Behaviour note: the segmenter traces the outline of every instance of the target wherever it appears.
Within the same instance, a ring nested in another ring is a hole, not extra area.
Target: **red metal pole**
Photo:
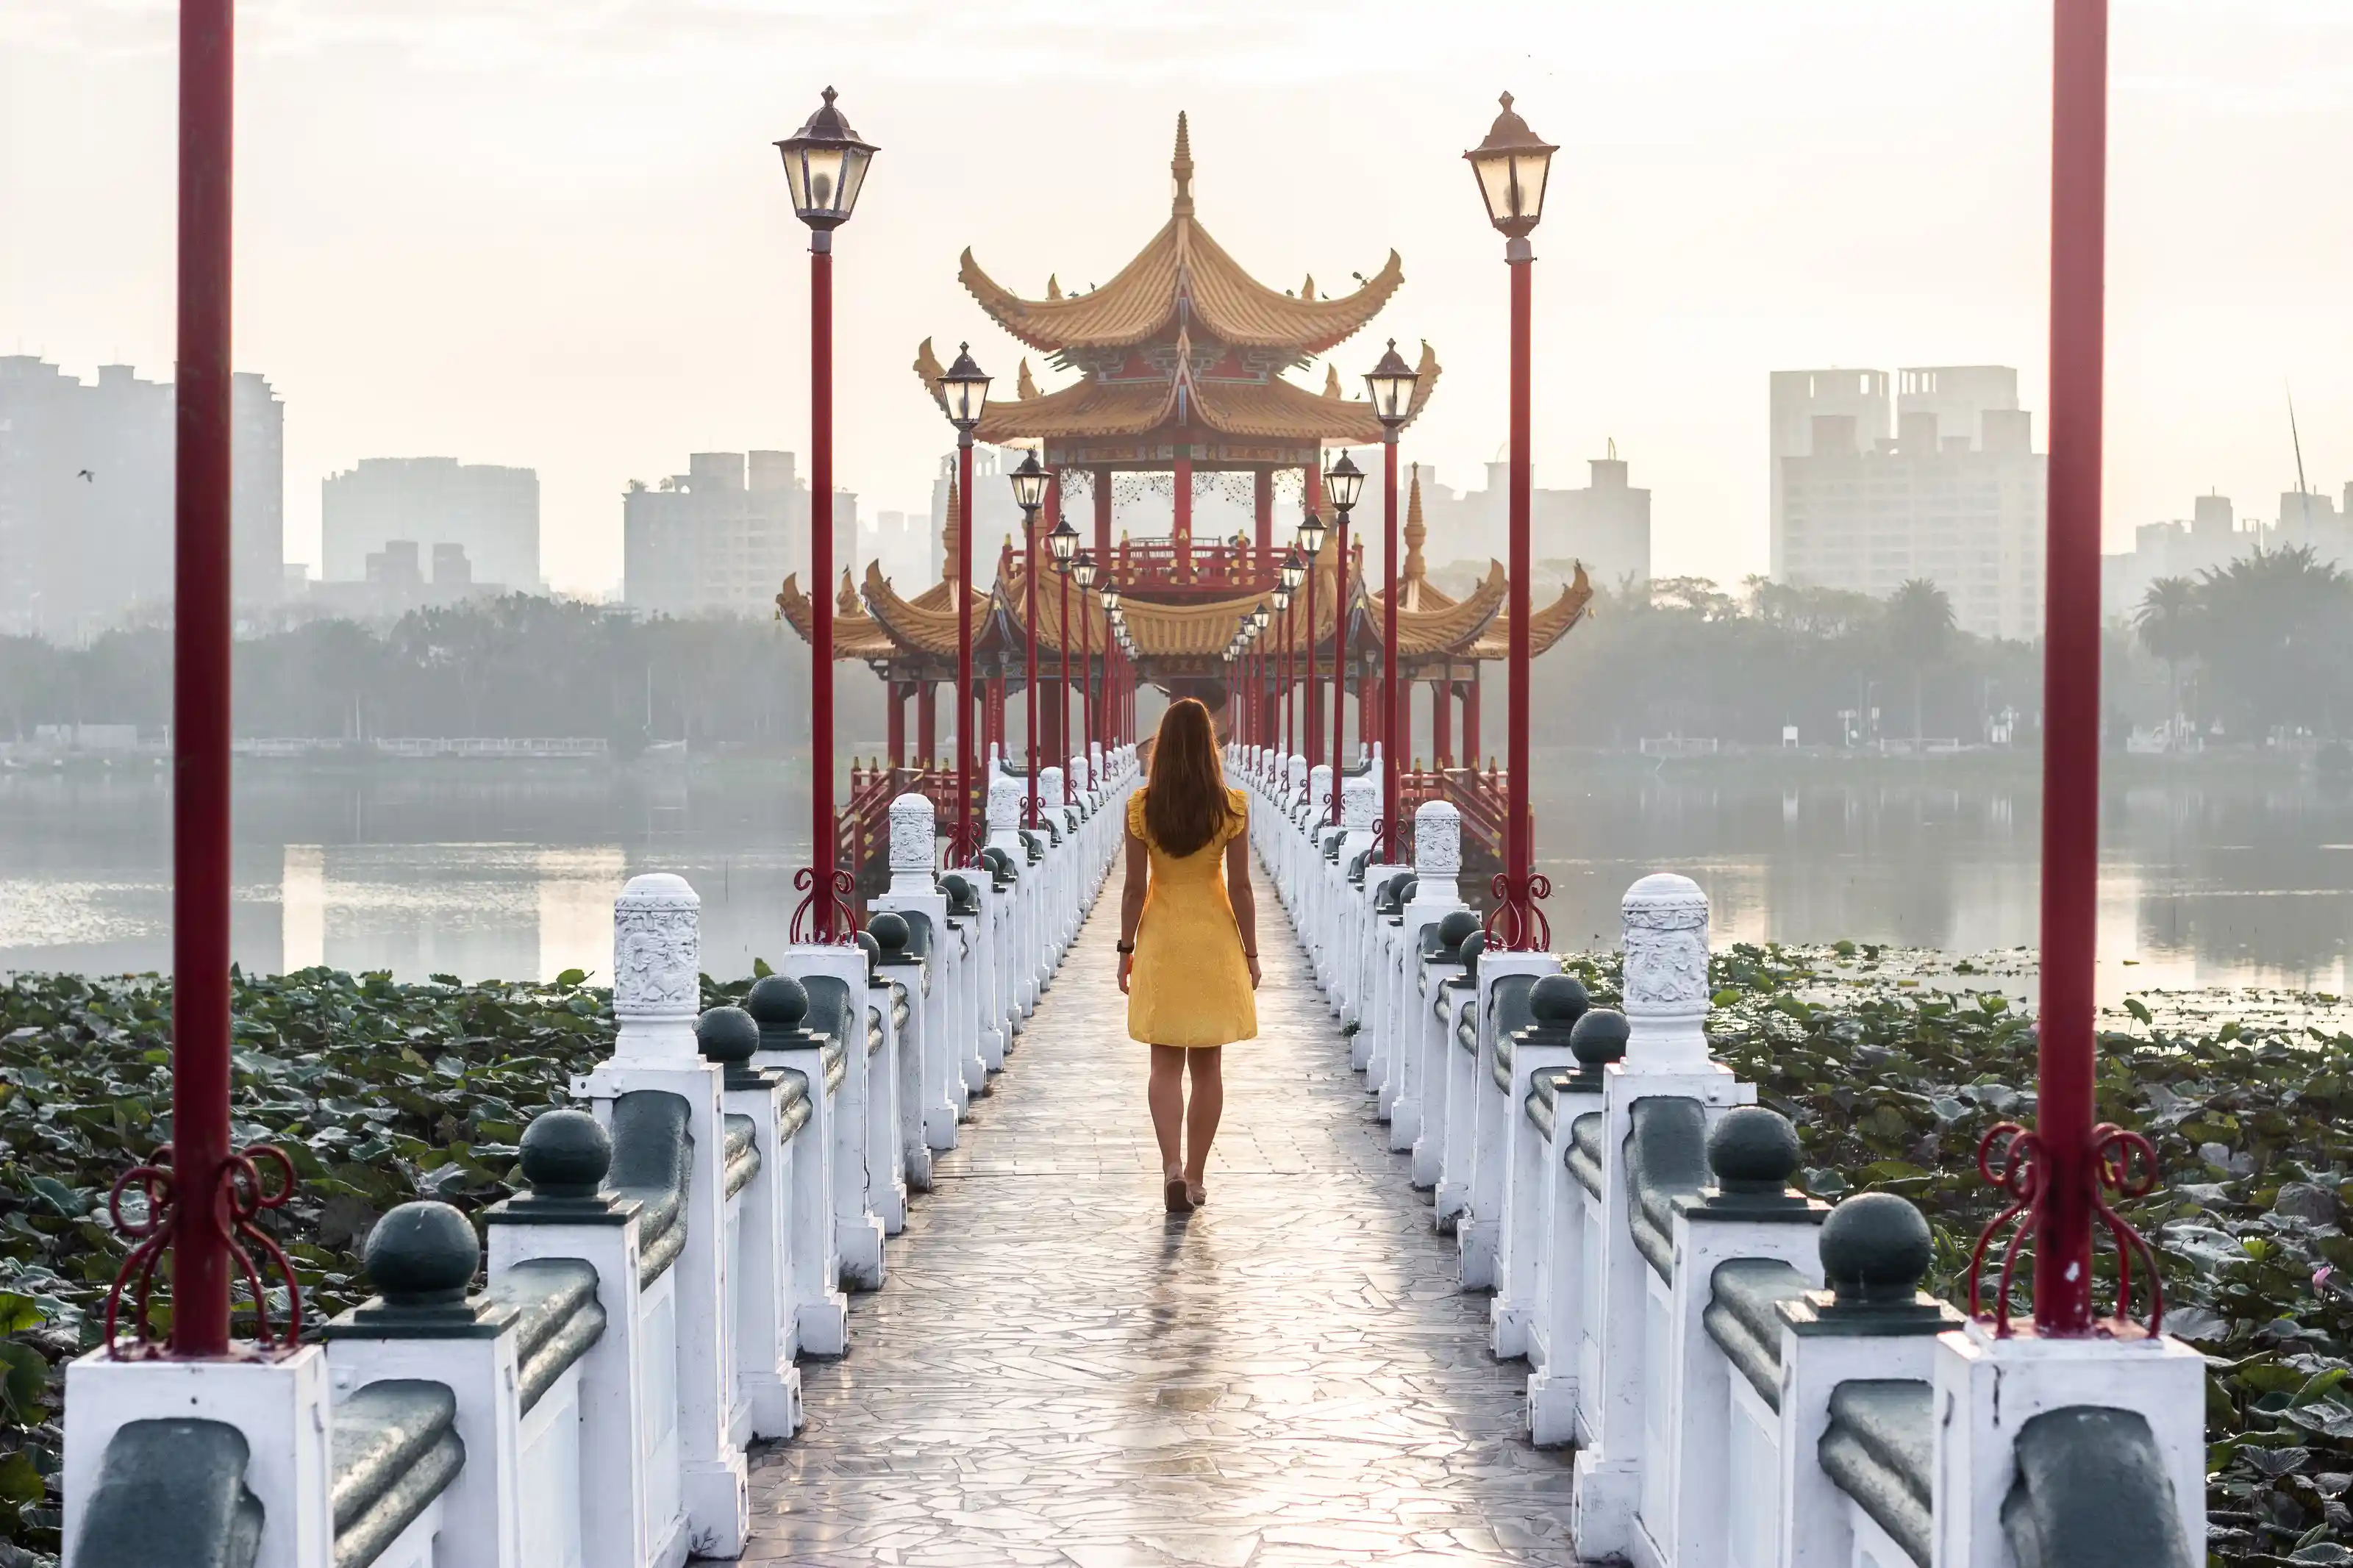
[[[1081,664],[1082,734],[1082,744],[1096,738],[1095,678],[1092,667],[1092,622],[1087,604],[1090,592],[1082,589],[1081,598],[1082,659]],[[1107,705],[1109,698],[1108,668],[1105,669],[1104,700]],[[1109,650],[1108,626],[1106,654]]]
[[[1341,822],[1342,773],[1345,723],[1347,621],[1352,600],[1349,589],[1348,508],[1337,509],[1335,529],[1335,647],[1332,663],[1333,692],[1330,824],[1337,827]]]
[[[1282,679],[1282,747],[1284,759],[1286,781],[1288,758],[1293,753],[1294,708],[1293,683],[1293,613],[1287,606],[1283,614],[1283,652]]]
[[[2045,703],[2037,1133],[2042,1210],[2035,1245],[2033,1305],[2038,1332],[2081,1336],[2092,1331],[2093,1220],[2096,1198],[2094,1000],[2098,819],[2100,637],[2107,11],[2105,0],[2055,0],[2052,155]]]
[[[1068,633],[1071,629],[1069,605],[1070,587],[1069,574],[1067,568],[1060,570],[1060,632],[1061,679],[1059,702],[1060,720],[1058,729],[1059,738],[1066,740],[1071,732],[1069,722],[1071,694],[1071,661]],[[1033,778],[1032,792],[1035,795],[1035,782]]]
[[[1029,826],[1036,828],[1035,805],[1040,746],[1037,657],[1037,598],[1036,590],[1038,516],[1033,513],[1025,519],[1025,600],[1026,717],[1025,745],[1027,763],[1029,807],[1024,815]],[[1051,517],[1059,514],[1059,476],[1049,475],[1046,515]]]
[[[1532,822],[1529,816],[1530,549],[1532,252],[1525,238],[1513,240],[1507,252],[1511,279],[1508,646],[1511,676],[1507,709],[1508,782],[1505,834],[1507,899],[1517,917],[1507,921],[1510,948],[1524,951],[1535,947],[1535,924],[1532,879]]]
[[[1404,733],[1402,689],[1398,658],[1398,530],[1397,431],[1385,431],[1384,461],[1385,574],[1383,710],[1381,731],[1384,750],[1383,807],[1386,858],[1393,863],[1398,859],[1397,846],[1403,842],[1399,809],[1399,752]]]
[[[838,859],[834,800],[833,564],[832,317],[830,230],[814,229],[811,237],[811,465],[810,524],[812,558],[811,718],[812,861],[815,872],[812,894],[813,928],[818,942],[831,942],[836,936],[832,878]]]
[[[174,786],[173,1172],[175,1191],[170,1349],[181,1357],[223,1357],[229,1348],[231,1263],[217,1202],[230,1152],[231,661],[231,365],[233,0],[182,0],[180,33],[177,326],[175,390],[175,580]]]
[[[1316,561],[1308,561],[1305,601],[1306,605],[1304,672],[1303,687],[1304,752],[1312,766],[1314,759],[1321,752],[1320,697],[1316,689],[1316,646],[1318,634],[1315,615]],[[1311,801],[1311,807],[1319,804]]]
[[[951,864],[960,865],[969,844],[973,756],[974,684],[972,664],[971,563],[972,560],[973,445],[969,430],[959,434],[959,489],[957,519],[958,566],[957,600],[958,626],[957,680],[957,795],[955,817],[955,837]]]

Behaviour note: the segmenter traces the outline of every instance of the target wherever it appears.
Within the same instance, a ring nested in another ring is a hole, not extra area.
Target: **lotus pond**
[[[2101,1035],[2100,1114],[2148,1135],[2160,1154],[2162,1184],[2122,1211],[2159,1249],[2170,1330],[2209,1355],[2210,1552],[2221,1563],[2353,1563],[2353,1244],[2338,1193],[2353,1174],[2353,1043],[2337,997],[2276,997],[2238,1017],[2195,1005],[2195,997],[2128,1003]],[[550,984],[423,983],[318,969],[236,984],[236,1137],[285,1148],[301,1177],[297,1197],[270,1218],[293,1258],[311,1324],[364,1297],[357,1250],[377,1215],[420,1194],[476,1210],[510,1193],[522,1128],[610,1047],[610,995],[572,970]],[[2034,1046],[2031,1023],[1988,963],[1924,963],[1920,955],[1841,943],[1831,949],[1737,946],[1715,956],[1712,1035],[1718,1055],[1799,1128],[1808,1188],[1826,1199],[1872,1186],[1905,1194],[1928,1213],[1937,1243],[1932,1289],[1957,1300],[1970,1245],[1999,1205],[1974,1168],[1978,1136],[1996,1121],[2031,1119]],[[0,986],[0,1568],[43,1561],[58,1550],[57,1470],[63,1361],[97,1342],[106,1292],[125,1249],[104,1216],[111,1182],[167,1136],[169,985],[154,977],[25,976]],[[1567,961],[1601,1001],[1615,997],[1617,958],[1600,953]],[[744,985],[705,982],[707,1004],[740,997]]]

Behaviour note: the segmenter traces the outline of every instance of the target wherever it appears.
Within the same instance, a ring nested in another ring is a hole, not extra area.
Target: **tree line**
[[[236,722],[239,738],[364,739],[399,736],[601,737],[624,755],[664,741],[779,753],[807,744],[807,648],[784,624],[737,617],[648,618],[583,602],[518,595],[412,612],[385,627],[326,618],[238,640],[234,658]],[[147,626],[105,633],[82,648],[59,647],[34,637],[0,637],[0,738],[29,738],[36,724],[126,723],[158,731],[171,722],[171,630]]]
[[[2166,668],[2167,711],[2174,734],[2246,741],[2297,732],[2339,739],[2353,717],[2353,575],[2317,559],[2310,546],[2295,546],[2251,553],[2192,577],[2163,578],[2151,584],[2133,617],[2139,644]]]

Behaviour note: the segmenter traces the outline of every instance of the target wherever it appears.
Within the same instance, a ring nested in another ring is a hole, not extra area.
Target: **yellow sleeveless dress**
[[[1232,818],[1215,839],[1187,857],[1171,856],[1151,838],[1145,822],[1145,790],[1132,794],[1125,811],[1128,832],[1147,845],[1150,869],[1146,898],[1138,928],[1130,984],[1128,1028],[1132,1038],[1144,1043],[1176,1047],[1218,1047],[1258,1036],[1253,991],[1224,874],[1227,844],[1246,830],[1247,798],[1240,790],[1228,789]]]

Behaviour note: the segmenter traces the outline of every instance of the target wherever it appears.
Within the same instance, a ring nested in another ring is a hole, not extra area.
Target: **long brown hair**
[[[1232,818],[1232,808],[1224,785],[1220,758],[1208,710],[1199,700],[1187,698],[1171,704],[1163,716],[1153,750],[1144,815],[1147,834],[1166,854],[1182,858],[1209,845]]]

